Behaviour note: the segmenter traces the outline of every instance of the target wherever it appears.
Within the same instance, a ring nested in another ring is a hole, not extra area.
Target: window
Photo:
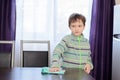
[[[92,0],[57,0],[16,0],[17,11],[17,15],[16,34],[16,46],[17,46],[15,50],[17,52],[14,52],[20,54],[20,40],[50,40],[50,48],[51,54],[55,46],[61,39],[61,38],[67,34],[71,33],[70,32],[68,25],[68,17],[74,12],[82,13],[86,18],[87,19],[86,26],[84,33],[84,34],[88,39],[89,37],[89,32],[90,24],[91,12]],[[18,63],[20,62],[15,62]]]
[[[23,6],[24,4],[23,11],[23,28],[24,32],[38,32],[43,33],[47,31],[47,23],[46,25],[47,21],[47,0],[24,0]]]
[[[54,26],[57,26],[56,30],[58,30],[54,33],[56,34],[55,39],[56,43],[59,42],[60,39],[66,34],[70,33],[70,31],[68,25],[68,20],[69,16],[73,13],[79,13],[83,14],[86,18],[87,22],[86,20],[86,27],[84,33],[85,37],[89,39],[89,34],[90,24],[89,26],[90,22],[91,10],[92,1],[90,0],[83,0],[85,1],[81,0],[57,0],[56,3],[55,8],[56,6],[55,11],[56,15],[55,19],[56,19],[55,21],[56,25]]]

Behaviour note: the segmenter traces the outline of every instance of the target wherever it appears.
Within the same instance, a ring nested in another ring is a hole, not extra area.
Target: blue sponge
[[[46,74],[64,74],[65,72],[65,70],[60,69],[62,70],[55,72],[53,72],[49,71],[49,67],[43,67],[41,71],[41,73]]]

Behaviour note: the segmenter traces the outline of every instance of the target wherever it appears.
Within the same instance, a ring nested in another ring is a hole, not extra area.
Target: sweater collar
[[[71,35],[74,39],[78,39],[78,37],[81,38],[83,37],[83,34],[82,34],[78,36],[75,36],[72,32]]]

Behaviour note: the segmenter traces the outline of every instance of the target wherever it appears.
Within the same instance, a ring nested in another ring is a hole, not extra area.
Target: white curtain
[[[55,46],[61,39],[61,38],[67,34],[70,34],[70,31],[68,25],[68,18],[72,13],[77,12],[82,14],[85,15],[86,19],[87,19],[86,26],[84,33],[85,37],[89,39],[90,20],[91,16],[91,12],[92,0],[57,0],[16,0],[17,10],[17,17],[16,34],[16,38],[15,59],[16,59],[15,66],[21,66],[19,65],[20,61],[20,40],[50,40],[50,47],[51,55]]]

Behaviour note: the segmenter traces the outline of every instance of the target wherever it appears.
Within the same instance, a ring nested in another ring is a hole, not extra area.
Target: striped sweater
[[[68,35],[63,38],[60,43],[56,46],[54,50],[52,59],[52,63],[51,67],[58,67],[73,68],[81,68],[83,69],[86,63],[90,64],[91,65],[91,69],[93,68],[92,61],[91,63],[91,58],[90,54],[91,54],[89,43],[89,41],[82,35],[78,37],[73,35],[73,34],[69,35]]]

